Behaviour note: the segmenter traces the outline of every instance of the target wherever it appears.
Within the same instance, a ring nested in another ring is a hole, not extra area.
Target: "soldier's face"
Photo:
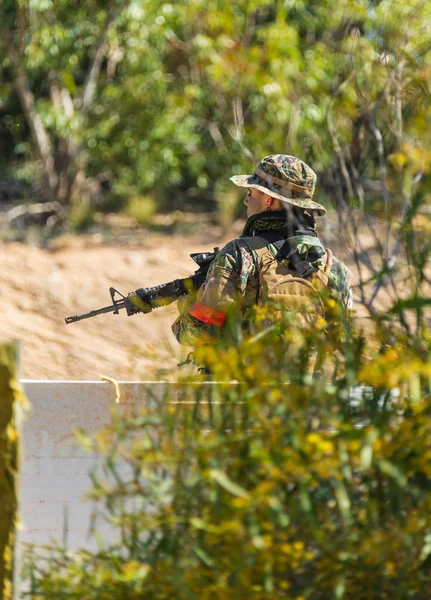
[[[247,218],[264,211],[267,209],[266,202],[267,196],[263,193],[253,188],[249,188],[248,193],[244,201],[247,208]]]

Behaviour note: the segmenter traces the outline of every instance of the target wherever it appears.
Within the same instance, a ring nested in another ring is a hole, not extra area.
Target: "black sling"
[[[278,261],[286,259],[291,263],[295,270],[299,273],[300,277],[306,279],[318,271],[318,268],[314,267],[306,260],[302,259],[296,249],[292,247],[288,240],[282,237],[281,235],[271,231],[265,231],[263,232],[259,232],[258,236],[262,237],[276,247],[277,253],[275,257]]]

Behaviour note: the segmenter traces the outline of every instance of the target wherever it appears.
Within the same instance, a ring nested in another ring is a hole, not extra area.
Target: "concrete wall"
[[[25,391],[31,405],[31,410],[21,418],[22,462],[20,471],[19,494],[19,517],[20,521],[19,542],[38,544],[45,544],[52,541],[61,543],[66,537],[68,549],[95,547],[88,538],[88,531],[92,504],[82,499],[91,486],[89,473],[95,466],[98,458],[87,454],[76,445],[74,433],[79,427],[94,434],[110,421],[112,408],[116,405],[116,391],[112,383],[88,381],[23,381]],[[174,403],[178,393],[175,384],[154,382],[119,382],[120,397],[119,410],[124,413],[133,413],[149,403],[155,403],[167,393]],[[105,529],[104,535],[113,534]],[[209,383],[201,386],[213,385]]]

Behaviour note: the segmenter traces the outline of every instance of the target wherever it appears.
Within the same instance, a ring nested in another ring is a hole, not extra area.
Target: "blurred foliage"
[[[150,196],[139,196],[135,195],[130,198],[127,205],[125,209],[125,213],[129,216],[135,218],[138,224],[147,224],[150,220],[153,215],[156,211],[157,206],[155,200]]]
[[[383,321],[378,349],[370,347],[359,329],[348,320],[343,323],[344,336],[322,321],[305,335],[293,327],[294,316],[286,314],[268,327],[261,313],[253,337],[226,346],[221,342],[200,350],[220,383],[180,385],[174,397],[154,398],[148,393],[138,414],[114,418],[113,424],[95,436],[79,435],[83,446],[103,457],[103,467],[93,474],[92,499],[99,503],[92,527],[99,551],[69,552],[66,547],[37,552],[27,566],[33,600],[80,598],[104,600],[161,599],[285,599],[334,600],[428,599],[431,582],[431,496],[430,492],[431,338],[401,335],[389,346]],[[99,522],[106,519],[118,536],[109,544],[96,532]],[[309,375],[309,349],[319,354],[320,375]],[[399,311],[394,305],[391,318]]]
[[[270,153],[296,154],[311,164],[321,177],[321,189],[339,206],[384,198],[386,203],[401,203],[399,185],[387,189],[388,168],[399,174],[410,159],[404,143],[420,156],[429,141],[430,4],[424,0],[367,1],[332,0],[301,2],[248,0],[175,3],[140,0],[81,3],[7,0],[2,4],[1,113],[3,172],[12,174],[15,166],[38,161],[40,173],[52,183],[41,190],[67,203],[88,197],[102,207],[112,193],[121,207],[123,197],[152,194],[163,208],[216,208],[213,200],[231,175],[250,171],[258,159]],[[24,107],[23,79],[35,110]],[[45,153],[36,139],[46,133]],[[87,178],[99,184],[99,189],[84,186]]]
[[[16,342],[3,343],[0,346],[0,485],[0,596],[1,600],[12,600],[14,596],[14,556],[16,539],[17,503],[18,443],[17,413],[16,403],[20,402],[25,405],[24,396],[18,381],[19,359],[19,348]]]
[[[70,226],[76,231],[79,232],[85,231],[95,223],[95,208],[88,203],[82,203],[74,206],[71,210],[68,218]]]

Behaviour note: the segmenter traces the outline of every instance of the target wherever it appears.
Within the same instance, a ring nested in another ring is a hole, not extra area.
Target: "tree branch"
[[[40,215],[52,213],[63,216],[64,209],[60,203],[53,201],[55,202],[50,202],[30,204],[23,204],[15,207],[0,216],[0,223],[4,225],[9,224],[23,217],[30,215]]]
[[[385,256],[383,263],[383,268],[391,270],[394,268],[397,256],[400,250],[402,238],[400,234],[389,257]],[[409,218],[408,209],[411,204],[411,195],[404,194],[404,203],[401,212],[401,222],[400,231],[402,232],[405,228]],[[376,282],[369,301],[369,307],[371,307],[383,283],[384,278],[383,277]],[[422,171],[415,176],[412,186],[412,190],[418,184],[422,177],[423,173]]]
[[[389,247],[390,221],[389,214],[389,194],[386,181],[387,177],[387,170],[386,166],[383,139],[381,132],[377,126],[377,121],[375,113],[375,106],[374,109],[371,113],[368,122],[372,132],[375,138],[380,169],[381,183],[384,203],[385,217],[387,224],[387,228],[384,257],[384,261],[386,261],[388,257]]]
[[[395,138],[396,136],[398,150],[400,150],[402,141],[403,129],[402,99],[402,81],[404,65],[405,60],[401,59],[397,65],[395,69],[395,74],[394,78],[395,84],[395,120],[396,124],[395,129]]]
[[[99,77],[104,56],[106,38],[109,28],[111,25],[127,4],[128,0],[124,0],[119,6],[115,8],[112,3],[107,15],[102,31],[93,49],[93,58],[88,73],[82,96],[81,112],[85,116],[88,112],[91,106]]]
[[[339,160],[340,166],[341,171],[347,188],[348,195],[353,198],[354,194],[352,183],[347,167],[344,154],[341,147],[337,137],[335,129],[330,112],[330,107],[328,107],[327,116],[327,121],[328,129],[333,143],[334,149],[336,153]]]

